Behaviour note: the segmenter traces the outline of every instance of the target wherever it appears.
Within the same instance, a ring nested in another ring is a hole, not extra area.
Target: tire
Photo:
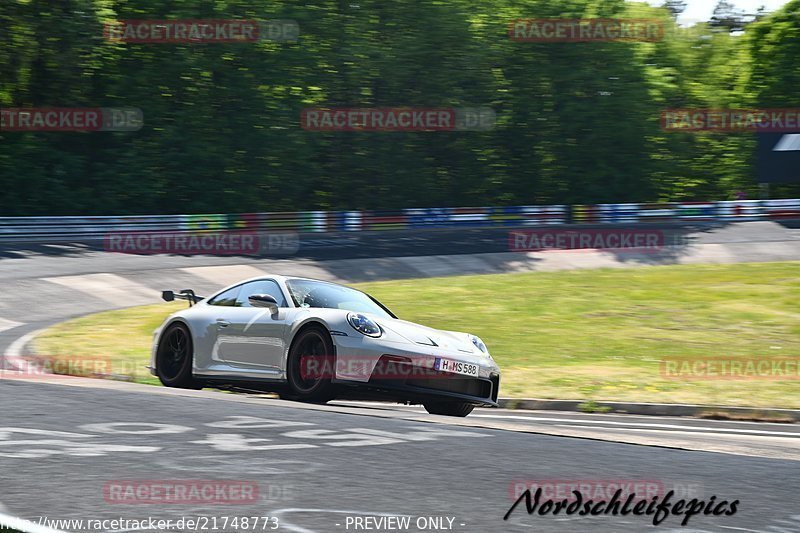
[[[334,354],[333,343],[329,332],[323,326],[308,326],[301,330],[295,337],[290,348],[287,363],[287,376],[288,392],[285,396],[289,399],[313,403],[325,403],[334,398],[335,387],[331,381],[328,372],[320,372],[320,375],[314,378],[304,377],[301,372],[301,360],[310,357],[324,357],[329,364]],[[328,364],[327,369],[336,366]]]
[[[469,403],[463,402],[434,401],[432,402],[425,402],[423,404],[427,412],[431,414],[459,417],[465,417],[473,411],[474,405]]]
[[[167,387],[190,389],[202,389],[202,384],[192,377],[193,347],[191,335],[187,327],[181,323],[174,323],[162,335],[156,353],[156,369],[157,375],[162,384]]]

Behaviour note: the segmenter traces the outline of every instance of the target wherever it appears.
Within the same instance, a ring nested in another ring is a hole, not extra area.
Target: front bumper
[[[336,382],[370,390],[403,401],[412,401],[420,403],[431,399],[442,400],[461,401],[479,405],[498,407],[497,402],[500,378],[499,371],[490,370],[484,375],[473,377],[438,371],[431,368],[424,368],[417,365],[417,361],[409,361],[394,355],[384,355],[379,358],[367,382],[355,382],[351,380],[335,380]]]

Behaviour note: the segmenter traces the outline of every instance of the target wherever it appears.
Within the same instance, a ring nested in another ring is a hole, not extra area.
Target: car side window
[[[236,306],[237,296],[240,292],[241,286],[237,286],[222,293],[209,300],[208,305],[233,307]]]
[[[260,280],[244,284],[239,292],[236,303],[236,307],[252,307],[248,300],[249,296],[256,294],[268,294],[274,297],[277,302],[279,307],[288,307],[285,298],[278,284],[272,280]]]

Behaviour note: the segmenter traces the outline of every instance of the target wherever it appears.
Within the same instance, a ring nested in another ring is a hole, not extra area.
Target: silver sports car
[[[313,279],[268,275],[237,283],[207,298],[196,296],[192,290],[162,292],[165,300],[189,300],[190,307],[169,316],[154,333],[150,371],[166,386],[188,388],[229,387],[276,391],[283,397],[302,401],[322,403],[336,398],[382,399],[423,404],[429,413],[465,417],[477,405],[497,406],[500,370],[480,338],[466,333],[437,330],[399,319],[387,308],[370,295],[345,286]]]

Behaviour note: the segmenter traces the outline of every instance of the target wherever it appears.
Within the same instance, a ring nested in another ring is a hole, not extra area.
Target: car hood
[[[384,318],[376,318],[376,321],[383,327],[411,342],[416,344],[428,346],[437,346],[443,349],[457,350],[467,353],[475,353],[477,349],[472,343],[468,333],[439,330],[400,319]]]

